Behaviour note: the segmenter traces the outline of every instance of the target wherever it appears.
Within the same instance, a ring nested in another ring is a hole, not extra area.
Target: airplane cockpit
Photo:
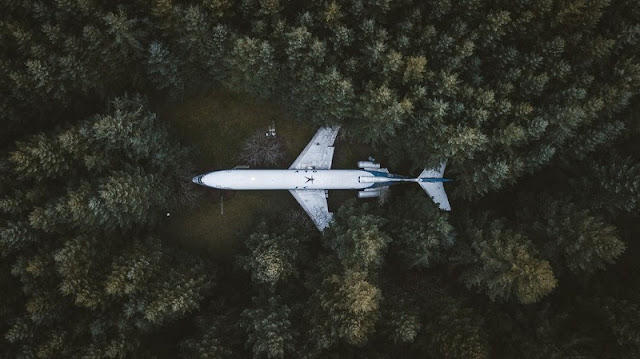
[[[192,178],[192,182],[195,183],[202,185],[204,185],[202,178],[205,176],[203,175],[199,175]]]

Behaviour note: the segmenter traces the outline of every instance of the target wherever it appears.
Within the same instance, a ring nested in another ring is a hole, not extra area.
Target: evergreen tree
[[[464,250],[460,256],[460,260],[468,265],[461,277],[462,281],[469,287],[474,287],[485,293],[493,300],[507,300],[514,298],[524,304],[537,302],[552,291],[556,287],[557,282],[549,262],[537,257],[537,252],[527,237],[506,227],[504,221],[494,220],[489,223],[481,224],[467,223],[466,235],[469,241],[469,248]]]
[[[601,208],[613,213],[626,212],[631,214],[637,213],[640,208],[640,182],[637,181],[640,177],[640,166],[637,160],[631,157],[623,158],[615,157],[609,157],[605,160],[597,161],[588,166],[584,165],[588,171],[577,184],[585,191],[588,191],[594,194],[589,199],[589,205],[597,208]],[[592,181],[596,177],[599,181]]]
[[[413,108],[413,103],[407,98],[399,100],[393,90],[385,85],[382,85],[376,88],[370,85],[361,104],[360,110],[362,114],[362,119],[367,122],[360,123],[362,127],[360,130],[365,141],[374,144],[380,143],[382,139],[396,134],[396,130],[411,116]]]
[[[330,348],[340,340],[344,340],[347,344],[361,346],[365,344],[369,335],[373,333],[379,315],[378,311],[381,298],[381,292],[377,287],[368,281],[366,273],[350,269],[348,269],[342,274],[334,274],[327,277],[320,283],[311,298],[312,311],[310,336],[313,340],[312,345],[324,349]]]
[[[421,330],[423,325],[418,308],[419,306],[405,299],[405,295],[397,292],[386,293],[381,310],[382,316],[379,324],[385,335],[385,341],[388,340],[396,344],[413,343]]]
[[[434,357],[447,358],[485,358],[489,357],[489,345],[483,329],[483,321],[470,309],[453,299],[444,297],[437,301],[434,307],[427,316],[424,333],[422,340],[426,340],[428,350]]]
[[[357,269],[365,272],[377,270],[383,263],[386,249],[391,239],[379,229],[384,224],[384,219],[374,214],[367,213],[368,207],[366,206],[356,207],[351,204],[345,204],[339,211],[336,217],[335,223],[331,226],[330,232],[325,236],[329,239],[328,245],[335,253],[340,262],[344,268]]]
[[[334,67],[324,71],[314,71],[310,69],[306,69],[301,73],[302,79],[301,83],[293,83],[286,100],[291,101],[291,105],[300,119],[323,125],[331,125],[342,122],[346,118],[351,118],[354,114],[354,106],[357,101],[355,95],[354,85],[350,79],[340,72]]]
[[[382,294],[376,283],[379,269],[383,261],[383,255],[390,238],[380,230],[381,218],[369,212],[367,206],[355,207],[353,203],[346,203],[338,212],[334,218],[336,222],[326,230],[324,237],[326,247],[331,251],[319,259],[320,272],[307,278],[308,288],[314,288],[309,301],[307,313],[311,326],[311,351],[315,352],[329,349],[341,341],[351,345],[362,346],[366,344],[369,336],[373,333],[380,314],[379,309],[382,298]]]
[[[560,262],[573,274],[588,274],[604,268],[605,264],[614,262],[624,251],[626,246],[617,236],[615,227],[606,223],[600,218],[591,214],[588,210],[581,209],[567,200],[563,199],[552,199],[548,197],[537,200],[536,214],[524,212],[519,216],[524,219],[532,217],[536,219],[527,230],[534,235],[543,240],[546,256]]]
[[[259,303],[259,298],[254,298],[254,307],[245,310],[242,315],[247,324],[244,324],[247,332],[248,339],[246,346],[251,348],[255,358],[266,355],[267,358],[284,358],[286,353],[292,352],[292,324],[289,318],[291,310],[286,304],[281,303],[280,297],[273,297],[262,299],[267,303]]]
[[[16,150],[11,153],[10,160],[14,173],[19,179],[33,179],[37,181],[49,180],[59,178],[70,170],[71,165],[70,160],[55,139],[49,138],[42,134],[29,138],[28,142],[20,142],[16,143]]]
[[[3,227],[0,228],[0,251],[4,257],[5,256],[20,250],[29,245],[38,241],[38,236],[31,227],[28,222],[24,221],[19,222],[6,222]]]
[[[223,321],[224,318],[220,319],[216,317],[198,318],[195,323],[203,334],[197,338],[191,338],[181,342],[181,353],[184,357],[204,359],[219,359],[232,357],[232,352],[226,340],[225,333],[229,327],[233,326],[233,323],[227,323]]]
[[[638,321],[640,317],[640,309],[637,304],[633,304],[623,300],[616,300],[612,298],[606,298],[601,304],[604,306],[602,308],[606,314],[606,319],[619,347],[621,357],[628,358],[637,357],[640,353],[640,325]]]
[[[162,43],[154,42],[149,47],[147,65],[147,72],[150,82],[154,84],[157,90],[167,90],[174,96],[183,92],[183,88],[184,86],[178,70],[178,61],[172,53]]]
[[[108,12],[102,16],[102,22],[106,25],[105,33],[106,37],[101,41],[103,46],[101,55],[103,59],[102,65],[107,66],[110,74],[120,74],[126,67],[139,63],[144,56],[144,49],[143,40],[147,35],[147,29],[142,26],[140,19],[132,16],[125,11],[123,7],[119,7],[117,11],[113,12]]]
[[[268,42],[262,40],[243,37],[236,40],[230,54],[227,58],[226,66],[229,70],[229,74],[226,80],[227,86],[230,88],[249,92],[261,97],[269,97],[272,93],[275,87],[278,76],[278,68],[274,60],[274,50]]]
[[[447,218],[433,203],[430,198],[414,191],[409,191],[406,195],[399,197],[393,197],[392,202],[387,212],[387,216],[390,220],[386,227],[393,239],[392,248],[399,253],[405,263],[411,266],[429,267],[444,260],[444,252],[453,245],[454,237],[452,226],[447,222]]]
[[[155,116],[146,111],[140,98],[122,98],[114,101],[110,113],[96,116],[76,125],[34,136],[31,142],[19,142],[9,161],[8,172],[18,179],[13,181],[19,189],[3,192],[3,215],[12,219],[0,222],[0,241],[3,255],[14,263],[11,272],[18,282],[26,305],[5,318],[10,325],[7,337],[18,357],[121,357],[139,352],[144,336],[196,309],[211,287],[213,267],[199,257],[186,255],[176,248],[168,247],[152,236],[141,238],[139,233],[158,219],[158,209],[172,204],[170,186],[179,181],[180,171],[184,170],[186,151],[169,139],[167,130],[155,124]],[[41,164],[54,170],[41,172],[30,168]],[[30,144],[48,151],[26,149]]]
[[[318,235],[289,230],[271,220],[246,239],[247,254],[239,261],[253,279],[250,283],[242,273],[224,272],[224,279],[234,283],[217,292],[194,337],[183,342],[183,355],[201,357],[246,356],[244,341],[255,356],[416,356],[480,358],[490,355],[507,358],[638,357],[638,307],[631,249],[610,274],[594,273],[619,259],[637,230],[634,220],[638,210],[636,125],[635,104],[639,93],[640,3],[632,0],[489,2],[352,1],[307,3],[275,0],[114,2],[21,0],[5,2],[0,27],[0,138],[4,150],[0,156],[0,284],[4,291],[0,299],[0,352],[10,357],[148,357],[171,354],[145,345],[189,325],[191,315],[211,293],[213,267],[195,253],[178,250],[153,234],[159,213],[188,201],[188,155],[138,97],[119,97],[101,114],[85,119],[94,106],[115,93],[156,90],[157,102],[220,86],[274,99],[302,120],[316,124],[339,124],[389,156],[389,161],[412,170],[430,167],[449,157],[449,176],[456,178],[450,197],[471,209],[466,221],[455,212],[445,216],[423,195],[403,198],[379,210],[345,204],[318,246],[300,246],[304,238]],[[460,274],[460,281],[496,300],[488,302],[464,293],[450,279]],[[474,300],[473,307],[485,313],[486,324],[462,301],[443,294],[454,292]],[[576,178],[568,182],[539,180],[554,170]],[[388,248],[413,268],[399,268],[385,259]],[[598,283],[624,271],[614,293]],[[577,282],[547,297],[565,273]],[[546,192],[532,200],[513,200],[514,193],[539,192]],[[257,298],[252,305],[234,295],[237,289]],[[489,220],[481,213],[497,213],[510,219]],[[449,218],[459,224],[454,245]]]
[[[291,230],[279,236],[268,232],[266,222],[261,222],[254,233],[249,236],[245,243],[249,252],[248,256],[239,257],[238,261],[243,268],[251,273],[252,280],[258,285],[264,285],[273,291],[278,283],[282,282],[298,275],[297,264],[301,242]]]

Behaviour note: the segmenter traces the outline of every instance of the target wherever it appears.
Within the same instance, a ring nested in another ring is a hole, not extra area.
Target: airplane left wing
[[[325,192],[325,190],[290,190],[290,192],[310,217],[318,229],[318,230],[323,231],[329,224],[332,219],[333,214],[329,212]]]
[[[339,125],[334,127],[326,127],[320,128],[298,157],[293,163],[289,169],[330,169],[331,167],[334,149],[333,145],[339,129]]]

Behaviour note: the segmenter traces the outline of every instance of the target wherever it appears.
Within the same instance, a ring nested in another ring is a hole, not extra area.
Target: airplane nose
[[[200,175],[196,176],[192,178],[192,182],[200,185],[203,185],[202,179],[203,175]]]

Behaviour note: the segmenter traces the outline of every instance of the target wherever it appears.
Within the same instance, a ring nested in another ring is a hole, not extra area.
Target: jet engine
[[[378,169],[380,168],[380,164],[372,161],[358,161],[358,166],[359,168],[368,169]]]
[[[377,190],[372,190],[374,191],[359,191],[358,194],[358,198],[375,198],[380,196],[381,194],[381,192]]]

